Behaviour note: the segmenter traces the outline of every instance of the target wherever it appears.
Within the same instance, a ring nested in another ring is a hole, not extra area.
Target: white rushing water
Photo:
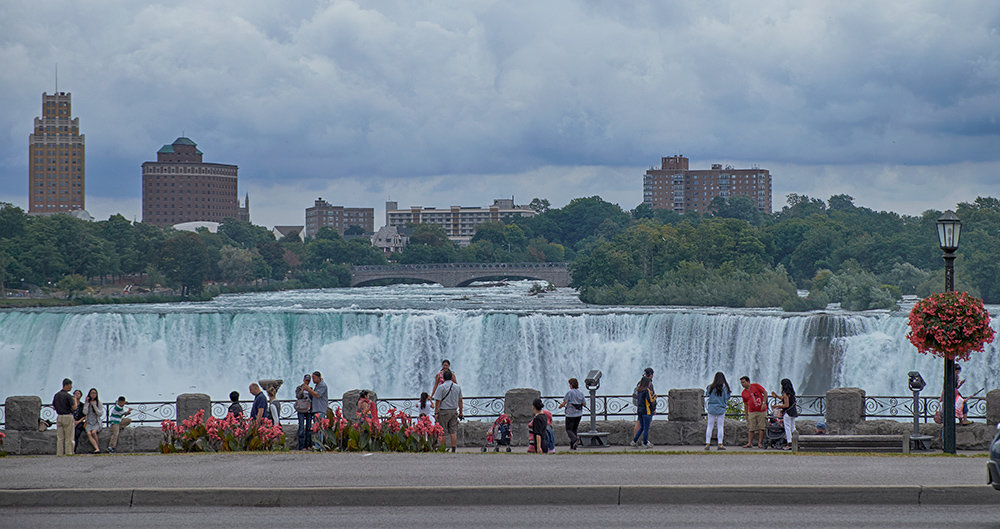
[[[592,307],[581,304],[569,288],[540,297],[527,297],[528,282],[496,287],[449,289],[436,286],[416,285],[223,296],[209,303],[83,307],[0,311],[0,399],[13,395],[39,395],[48,402],[63,377],[72,377],[77,388],[97,387],[106,402],[123,393],[132,401],[173,400],[179,393],[202,392],[223,400],[233,388],[246,397],[249,382],[262,378],[284,378],[281,398],[291,398],[290,386],[316,368],[325,374],[332,397],[352,388],[373,388],[383,397],[414,397],[430,389],[441,360],[449,359],[466,395],[500,395],[512,387],[534,387],[546,394],[563,394],[568,377],[583,378],[591,368],[604,371],[601,393],[629,394],[644,367],[654,367],[656,388],[702,387],[721,369],[735,388],[737,377],[745,374],[774,390],[781,377],[791,378],[801,394],[816,394],[838,386],[859,386],[871,395],[906,394],[906,371],[919,370],[929,382],[928,392],[940,392],[941,360],[918,354],[906,339],[906,312],[893,312],[784,314],[779,310],[680,308]],[[980,387],[999,388],[1000,356],[993,345],[964,365],[967,395]]]

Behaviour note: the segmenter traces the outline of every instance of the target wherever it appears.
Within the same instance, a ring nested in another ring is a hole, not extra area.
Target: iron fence
[[[866,417],[874,419],[913,420],[913,396],[866,396],[864,402]],[[132,408],[132,424],[145,425],[158,425],[165,420],[176,420],[176,402],[151,401],[128,403],[125,408]],[[464,416],[469,419],[494,419],[504,412],[506,399],[502,396],[474,396],[463,398]],[[634,416],[637,412],[630,395],[597,395],[594,403],[598,418],[605,420]],[[797,399],[801,417],[818,418],[826,416],[825,395],[799,395]],[[407,398],[385,398],[377,401],[378,415],[387,415],[390,409],[397,409],[415,418],[419,405],[419,400]],[[941,404],[937,397],[923,396],[918,398],[918,421],[926,423],[932,421]],[[986,397],[971,397],[966,400],[968,407],[967,419],[984,420],[986,416]],[[290,423],[298,420],[293,401],[279,401],[279,421]],[[559,407],[563,396],[542,396],[544,407],[555,417],[565,417],[565,410]],[[211,401],[211,414],[217,418],[224,418],[229,411],[230,401]],[[727,417],[738,418],[743,416],[742,398],[731,397]],[[655,418],[668,419],[668,398],[664,395],[657,398]],[[50,404],[41,407],[41,418],[55,424],[57,414]],[[105,404],[102,420],[106,426],[110,426],[110,410],[113,404]],[[6,425],[5,405],[0,402],[0,429]],[[243,414],[248,415],[253,401],[239,401]],[[342,404],[340,399],[331,399],[329,406],[334,410]],[[587,395],[584,413],[585,418],[590,415],[590,399]],[[781,400],[776,397],[767,397],[770,409]]]

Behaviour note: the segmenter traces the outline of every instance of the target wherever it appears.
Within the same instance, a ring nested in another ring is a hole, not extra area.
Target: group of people
[[[57,415],[57,440],[56,455],[71,455],[75,453],[81,437],[85,434],[95,454],[101,453],[99,435],[103,426],[104,406],[101,402],[96,388],[90,388],[85,399],[81,390],[73,390],[72,379],[64,378],[61,390],[54,395],[52,405]],[[131,424],[131,418],[127,417],[134,410],[125,407],[127,403],[124,396],[119,396],[114,405],[109,408],[108,419],[112,432],[106,452],[115,453],[121,429]]]

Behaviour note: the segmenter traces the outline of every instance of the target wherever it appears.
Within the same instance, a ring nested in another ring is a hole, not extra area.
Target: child
[[[112,430],[112,433],[108,449],[108,453],[114,453],[117,447],[117,445],[120,429],[128,426],[133,421],[128,416],[133,412],[132,408],[125,409],[126,400],[124,396],[119,396],[115,405],[111,408],[109,416]]]

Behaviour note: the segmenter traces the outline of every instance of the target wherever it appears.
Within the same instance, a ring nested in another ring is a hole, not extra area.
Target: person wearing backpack
[[[299,451],[312,446],[311,432],[313,416],[311,412],[312,406],[312,401],[310,393],[308,391],[311,378],[310,374],[305,374],[301,385],[295,388],[295,400],[294,408],[297,414],[298,425],[297,438]]]
[[[643,443],[639,446],[649,448],[653,446],[648,440],[649,432],[651,425],[651,420],[656,408],[656,396],[653,392],[650,378],[644,376],[640,381],[637,387],[638,398],[637,419],[640,424],[640,428],[631,441],[630,446],[636,446],[641,435]]]
[[[773,407],[782,409],[783,413],[783,422],[787,444],[784,450],[791,450],[792,434],[796,417],[799,415],[796,396],[794,388],[790,380],[786,378],[780,381],[781,390],[782,392],[780,396],[782,400],[780,404],[775,404]],[[779,396],[772,391],[770,395],[777,397]]]
[[[650,382],[649,391],[655,395],[655,390],[653,389],[652,380],[654,372],[651,367],[644,368],[643,378],[648,378]],[[638,383],[637,388],[633,390],[632,399],[633,404],[638,410],[639,404],[639,396]],[[634,427],[633,436],[637,436],[639,434],[641,427],[641,422],[637,419]]]

